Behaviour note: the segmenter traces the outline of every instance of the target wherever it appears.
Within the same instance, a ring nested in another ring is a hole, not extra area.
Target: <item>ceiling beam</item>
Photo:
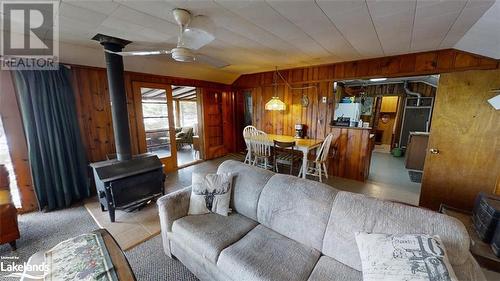
[[[194,95],[187,96],[182,98],[182,99],[187,100],[191,99],[196,98],[196,97],[195,93]]]
[[[196,89],[191,90],[193,91],[185,92],[185,93],[174,96],[174,98],[181,99],[186,97],[187,96],[196,95]]]
[[[174,97],[176,97],[182,94],[189,92],[193,90],[195,90],[195,88],[193,87],[179,87],[181,88],[172,91],[173,98]]]
[[[165,90],[163,89],[151,89],[144,93],[142,93],[142,98],[155,98],[162,94],[164,95],[165,94]]]

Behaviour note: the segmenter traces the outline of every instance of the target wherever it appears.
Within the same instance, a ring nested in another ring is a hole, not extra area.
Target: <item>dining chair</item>
[[[271,147],[268,135],[262,131],[258,130],[251,133],[250,139],[251,139],[250,143],[252,155],[254,159],[252,164],[266,169],[273,168],[270,165],[271,151]]]
[[[296,154],[294,148],[296,144],[295,141],[291,142],[284,142],[273,140],[274,145],[273,148],[273,155],[275,171],[278,172],[278,164],[289,165],[290,169],[289,173],[292,174],[293,168],[293,164],[299,159]]]
[[[258,131],[256,127],[249,125],[250,126],[246,126],[243,130],[243,137],[247,148],[247,152],[245,158],[244,163],[248,164],[252,164],[252,160],[251,143],[251,138],[250,140],[251,135]]]
[[[306,175],[311,175],[319,178],[319,181],[322,182],[322,177],[323,175],[328,179],[327,165],[326,165],[331,144],[333,138],[333,134],[329,133],[321,145],[316,152],[316,156],[314,160],[308,160],[306,168]],[[298,176],[300,177],[302,174],[302,165]]]

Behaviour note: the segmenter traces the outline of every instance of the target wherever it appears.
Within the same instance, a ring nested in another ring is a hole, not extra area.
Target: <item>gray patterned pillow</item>
[[[400,281],[404,280],[419,281],[457,281],[457,280],[447,256],[444,246],[439,236],[435,236],[422,234],[374,234],[358,232],[356,235],[356,240],[361,258],[363,279],[365,281]]]
[[[229,203],[230,203],[232,180],[233,176],[231,173],[213,174],[208,174],[192,173],[192,190],[188,214],[191,215],[204,214],[212,212],[225,216],[227,216],[229,212]]]

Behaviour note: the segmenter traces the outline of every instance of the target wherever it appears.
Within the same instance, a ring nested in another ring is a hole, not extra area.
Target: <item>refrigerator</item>
[[[334,120],[337,120],[338,117],[349,117],[351,122],[352,121],[357,121],[360,119],[361,107],[361,103],[339,103],[335,109],[334,114]]]

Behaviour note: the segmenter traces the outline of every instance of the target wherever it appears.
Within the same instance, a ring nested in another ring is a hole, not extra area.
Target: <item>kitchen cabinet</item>
[[[384,96],[382,99],[382,101],[380,111],[382,113],[393,113],[397,112],[398,100],[399,99],[398,96]]]

